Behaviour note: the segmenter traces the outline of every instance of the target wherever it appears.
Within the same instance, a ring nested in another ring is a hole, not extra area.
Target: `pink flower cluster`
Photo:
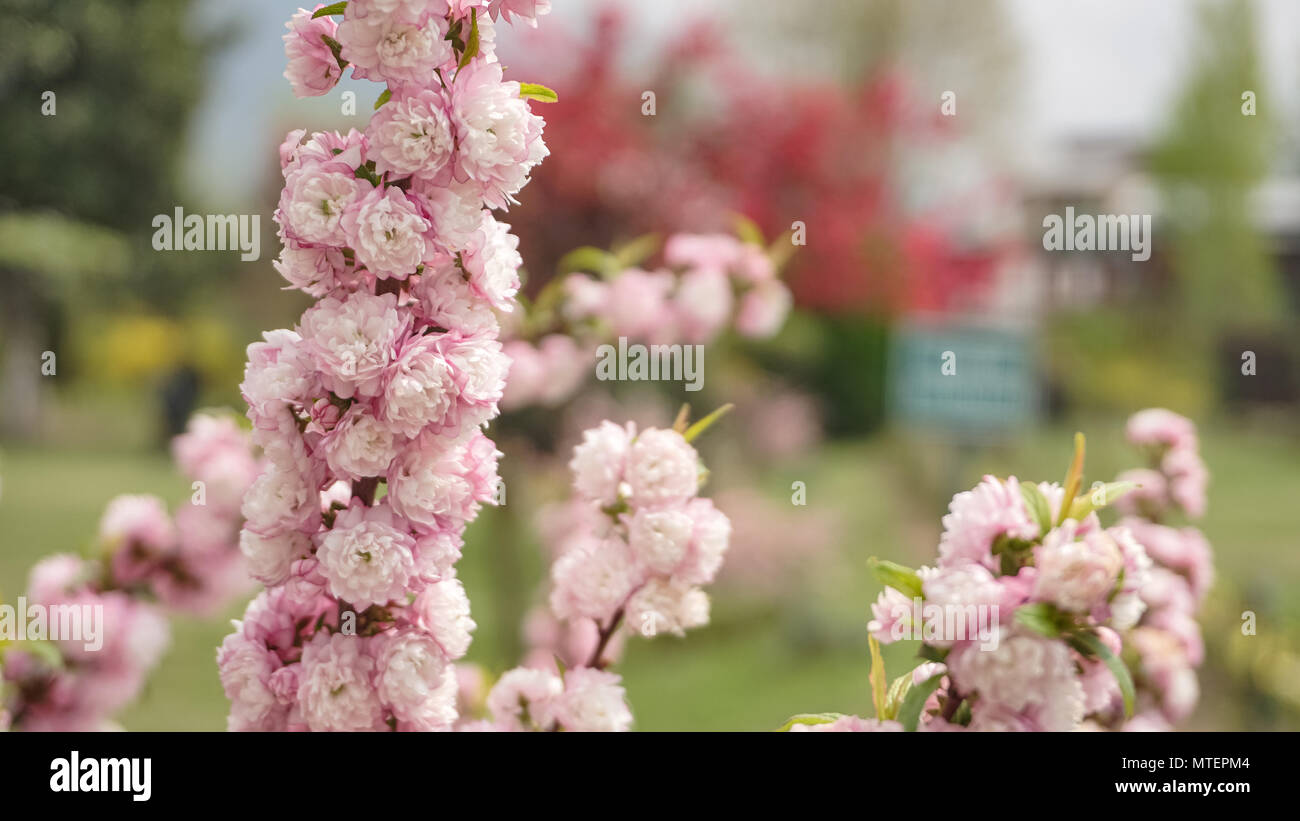
[[[488,694],[486,704],[491,719],[464,722],[458,729],[469,732],[526,732],[531,731],[622,732],[630,729],[633,720],[619,675],[590,667],[573,668],[558,674],[550,670],[520,667],[504,673]]]
[[[97,559],[58,554],[45,558],[31,570],[25,602],[51,615],[78,607],[83,624],[90,613],[100,612],[98,647],[62,637],[53,642],[54,656],[26,649],[19,641],[4,653],[3,684],[8,696],[0,699],[0,707],[15,728],[24,730],[86,731],[112,728],[109,718],[136,698],[170,641],[164,608],[204,616],[211,615],[248,588],[248,576],[236,542],[241,522],[239,501],[260,471],[248,434],[230,417],[197,413],[172,444],[173,457],[181,472],[192,481],[193,496],[170,517],[161,498],[143,495],[123,495],[109,502],[99,524]]]
[[[1126,472],[1118,478],[1140,484],[1139,490],[1121,500],[1119,509],[1126,514],[1137,514],[1152,520],[1159,520],[1171,511],[1179,510],[1192,519],[1200,518],[1205,513],[1208,472],[1199,452],[1199,443],[1195,426],[1190,420],[1166,409],[1152,408],[1135,413],[1127,423],[1126,435],[1129,442],[1146,454],[1151,466]]]
[[[242,518],[241,499],[263,469],[254,454],[249,434],[231,416],[200,413],[190,419],[186,432],[172,440],[172,455],[181,473],[192,481],[192,496],[168,518],[161,500],[150,496],[121,496],[110,502],[100,523],[99,539],[109,552],[108,569],[112,586],[135,590],[143,586],[168,608],[205,616],[213,615],[249,588],[248,571],[238,546]]]
[[[129,591],[104,586],[102,564],[68,554],[57,554],[41,560],[31,571],[25,600],[29,608],[38,607],[48,614],[74,608],[82,617],[95,612],[103,614],[99,621],[100,647],[76,639],[52,642],[57,664],[50,656],[28,648],[28,642],[19,641],[5,649],[3,669],[4,702],[0,707],[9,712],[13,729],[28,731],[94,731],[115,729],[109,718],[136,698],[170,642],[168,622],[159,607]]]
[[[507,207],[543,156],[542,119],[531,112],[518,82],[505,81],[494,53],[493,19],[515,16],[532,22],[549,4],[514,0],[350,0],[339,23],[300,10],[285,38],[290,80],[299,94],[346,64],[355,76],[389,85],[365,133],[291,133],[280,149],[284,186],[276,219],[285,248],[276,266],[291,286],[317,298],[293,330],[273,330],[250,346],[242,393],[268,466],[244,498],[241,546],[254,576],[266,586],[217,653],[221,680],[231,704],[231,730],[449,730],[457,718],[454,661],[466,653],[474,624],[456,569],[465,525],[498,496],[497,450],[481,428],[497,414],[509,362],[501,349],[496,311],[510,311],[519,285],[517,241],[489,209]]]
[[[1127,729],[1167,729],[1188,716],[1199,698],[1199,685],[1195,670],[1203,661],[1205,649],[1196,615],[1214,580],[1212,547],[1199,529],[1192,526],[1176,527],[1166,523],[1168,516],[1179,511],[1194,520],[1203,513],[1208,474],[1200,457],[1195,426],[1190,420],[1160,408],[1136,413],[1128,422],[1128,440],[1147,454],[1152,467],[1122,473],[1120,479],[1139,483],[1142,487],[1120,500],[1118,506],[1124,515],[1120,522],[1144,545],[1152,561],[1148,582],[1140,591],[1146,609],[1138,625],[1124,636],[1136,650],[1139,662],[1136,672],[1139,713],[1123,727]]]
[[[581,351],[594,349],[595,342],[624,337],[630,342],[703,344],[711,341],[730,326],[747,338],[768,338],[780,330],[792,306],[791,293],[778,277],[776,263],[764,249],[726,234],[677,234],[668,239],[664,248],[664,267],[651,271],[631,267],[602,280],[583,273],[569,274],[562,282],[562,298],[554,325],[564,329],[565,333],[543,333],[530,340],[520,336],[505,343],[512,365],[503,405],[507,409],[535,404],[556,405],[571,397],[591,373],[592,360]]]
[[[925,657],[936,661],[910,672],[910,687],[928,686],[928,695],[906,729],[933,731],[970,730],[1063,731],[1084,728],[1161,728],[1186,715],[1197,698],[1194,668],[1203,653],[1194,612],[1212,577],[1208,546],[1194,529],[1177,531],[1130,514],[1113,527],[1103,528],[1096,512],[1130,488],[1128,481],[1143,476],[1127,473],[1123,483],[1089,488],[1082,485],[1082,437],[1065,486],[986,476],[976,488],[955,495],[943,520],[937,565],[913,571],[885,562],[878,567],[886,587],[873,606],[869,630],[874,641],[921,640]],[[1162,495],[1173,473],[1198,486],[1201,506],[1206,472],[1195,450],[1195,429],[1189,421],[1165,411],[1143,411],[1129,423],[1130,439],[1149,447],[1165,471],[1157,493],[1145,485],[1123,507],[1165,510],[1185,503]],[[1127,646],[1141,659],[1136,688],[1120,657]],[[808,729],[868,729],[847,718]],[[901,703],[876,704],[882,720],[900,717]]]
[[[576,493],[591,508],[600,512],[594,528],[576,533],[552,566],[550,605],[556,616],[565,621],[592,620],[607,630],[623,617],[629,630],[649,637],[665,632],[677,635],[708,622],[709,600],[701,587],[712,582],[722,563],[731,534],[731,522],[707,498],[697,497],[701,471],[696,450],[676,430],[651,428],[638,432],[632,423],[622,426],[607,421],[585,433],[570,462]]]

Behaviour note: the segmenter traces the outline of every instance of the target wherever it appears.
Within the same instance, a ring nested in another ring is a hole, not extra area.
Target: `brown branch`
[[[605,661],[601,658],[609,642],[621,623],[624,613],[624,608],[620,607],[615,613],[606,627],[600,628],[598,643],[591,656],[585,666],[599,670],[603,670],[606,665]]]

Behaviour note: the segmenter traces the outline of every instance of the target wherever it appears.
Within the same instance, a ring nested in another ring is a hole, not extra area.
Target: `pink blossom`
[[[339,514],[332,528],[320,538],[316,555],[320,562],[320,570],[327,580],[331,594],[361,609],[401,598],[414,571],[415,539],[398,524],[389,505],[383,504],[372,507],[357,504]]]
[[[696,494],[699,482],[698,457],[695,451],[677,431],[661,429],[646,429],[636,437],[628,451],[624,475],[629,487],[629,499],[635,506],[661,506],[685,502]]]
[[[323,37],[335,38],[337,31],[337,24],[328,16],[312,19],[312,12],[323,7],[319,4],[311,11],[301,9],[285,24],[289,31],[283,38],[288,65],[284,75],[289,81],[296,97],[320,96],[331,90],[339,81],[342,71]]]
[[[451,87],[452,117],[458,137],[458,148],[455,161],[456,180],[472,181],[481,187],[484,201],[492,208],[505,208],[516,201],[512,198],[526,183],[530,170],[550,153],[542,140],[543,120],[529,110],[528,103],[519,96],[520,88],[517,82],[503,80],[501,66],[495,62],[472,61],[456,78]]]
[[[563,679],[563,692],[547,701],[542,720],[549,718],[569,732],[620,732],[629,730],[632,723],[632,714],[625,701],[625,693],[619,675],[584,667],[567,670]]]
[[[303,647],[297,698],[304,722],[313,731],[374,731],[384,729],[382,703],[372,682],[376,665],[366,646],[367,639],[337,633],[329,634],[321,632]]]
[[[485,210],[479,228],[470,235],[461,259],[469,278],[470,286],[478,296],[485,300],[496,309],[508,312],[512,310],[514,297],[520,285],[518,271],[522,264],[522,258],[517,250],[519,239],[509,232],[509,225],[497,221]]]
[[[376,172],[397,179],[414,175],[431,182],[448,180],[455,139],[447,112],[448,103],[445,92],[438,88],[404,86],[394,97],[378,109],[366,131]]]
[[[338,39],[342,46],[342,57],[353,64],[353,76],[378,82],[393,81],[417,84],[427,84],[434,70],[454,56],[451,43],[445,39],[448,24],[445,17],[428,4],[407,2],[395,3],[388,0],[352,0],[345,9],[343,22],[338,27]]]
[[[386,368],[393,359],[399,342],[409,323],[396,309],[395,298],[392,294],[378,295],[356,292],[342,300],[326,298],[307,310],[302,316],[300,327],[304,350],[311,356],[326,388],[342,398],[357,396],[372,397],[379,393]]]
[[[1000,536],[1005,535],[1009,538],[1027,540],[1039,536],[1039,527],[1030,519],[1015,476],[1004,481],[992,476],[986,476],[973,490],[960,492],[954,496],[949,506],[950,512],[942,519],[944,529],[939,546],[940,565],[969,561],[979,563],[995,571],[998,566],[992,552],[993,543]]]
[[[425,235],[432,226],[421,215],[415,203],[400,189],[390,186],[382,186],[371,190],[349,204],[344,212],[341,222],[348,245],[355,251],[357,261],[379,279],[406,279],[424,260],[427,253]]]

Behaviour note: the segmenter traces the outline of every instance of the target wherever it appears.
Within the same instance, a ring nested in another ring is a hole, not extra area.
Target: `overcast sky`
[[[1193,2],[1184,0],[1004,0],[1023,53],[1024,74],[1019,85],[1019,129],[1026,143],[1016,151],[1032,151],[1061,136],[1083,134],[1150,134],[1165,115],[1185,65]],[[209,73],[210,82],[192,134],[187,174],[195,190],[203,190],[214,207],[234,203],[246,197],[270,163],[266,156],[268,135],[276,124],[299,112],[305,117],[337,111],[338,93],[310,101],[294,101],[283,78],[282,24],[300,4],[291,0],[228,0],[199,6],[200,29],[215,15],[242,22],[244,35]],[[1280,115],[1295,123],[1300,70],[1300,3],[1293,0],[1256,0],[1269,96],[1261,96],[1259,105],[1277,104]],[[623,4],[638,21],[636,50],[648,54],[676,22],[711,6],[723,14],[730,6],[758,0],[624,0]],[[555,11],[542,25],[577,25],[592,0],[553,0]],[[358,83],[358,101],[368,101],[375,95],[371,84]]]

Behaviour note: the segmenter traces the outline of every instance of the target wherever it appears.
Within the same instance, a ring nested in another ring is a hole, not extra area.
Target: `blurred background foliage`
[[[1024,151],[1027,116],[1014,99],[1045,68],[1019,25],[1033,16],[1019,0],[961,3],[831,0],[812,14],[787,4],[716,4],[564,3],[536,32],[500,33],[511,77],[555,87],[561,100],[544,108],[549,157],[506,219],[519,236],[534,296],[574,246],[607,246],[650,232],[730,230],[740,212],[775,239],[802,222],[808,232],[787,273],[798,307],[778,337],[760,344],[726,340],[709,348],[704,392],[605,383],[566,406],[511,414],[496,424],[510,499],[471,526],[462,570],[479,626],[471,657],[496,673],[517,662],[525,643],[519,622],[541,599],[546,563],[537,524],[546,504],[564,498],[566,453],[582,428],[606,416],[666,425],[684,399],[701,411],[734,400],[738,409],[703,441],[713,494],[738,527],[710,627],[681,640],[631,641],[622,668],[640,729],[773,728],[795,711],[867,711],[865,620],[878,588],[865,567],[872,554],[916,565],[933,555],[948,498],[990,472],[1059,480],[1074,429],[1088,432],[1090,478],[1108,478],[1134,461],[1122,442],[1123,419],[1144,406],[1167,406],[1198,421],[1213,481],[1204,529],[1216,548],[1220,580],[1207,613],[1203,701],[1190,726],[1214,729],[1300,728],[1299,514],[1291,500],[1300,492],[1300,334],[1300,195],[1296,113],[1273,103],[1273,90],[1296,79],[1267,69],[1260,52],[1271,6],[1240,0],[1195,0],[1171,5],[1186,25],[1152,38],[1151,49],[1178,66],[1156,127],[1146,134],[1059,134],[1050,151]],[[363,128],[373,91],[347,84],[319,100],[293,101],[281,79],[280,25],[299,4],[246,0],[209,4],[162,0],[0,1],[0,150],[0,340],[6,413],[0,417],[0,592],[15,592],[38,557],[87,545],[106,501],[120,492],[154,492],[173,502],[189,494],[160,448],[177,405],[238,407],[244,347],[264,329],[291,326],[306,304],[272,270],[278,145],[289,128]],[[982,436],[890,413],[891,359],[900,328],[918,319],[953,328],[1014,328],[1032,355],[1038,414]],[[124,723],[129,729],[222,728],[225,709],[212,658],[228,622],[179,621],[169,659]],[[1153,258],[1043,252],[1041,218],[1070,204],[1085,212],[1153,214]],[[174,209],[261,214],[261,260],[240,263],[236,252],[153,252],[151,218]],[[1259,613],[1260,636],[1240,635],[1243,609]],[[886,662],[901,672],[912,649],[893,646]],[[41,352],[57,353],[57,375],[41,376]],[[1255,117],[1240,113],[1246,88],[1260,100]],[[342,111],[340,93],[358,91],[356,116]],[[956,117],[941,113],[942,94],[956,89]],[[1241,353],[1257,354],[1257,375],[1243,375]],[[57,114],[42,115],[42,93],[55,91]],[[791,504],[793,483],[806,484],[808,505]],[[655,115],[644,114],[645,92],[654,91]]]

